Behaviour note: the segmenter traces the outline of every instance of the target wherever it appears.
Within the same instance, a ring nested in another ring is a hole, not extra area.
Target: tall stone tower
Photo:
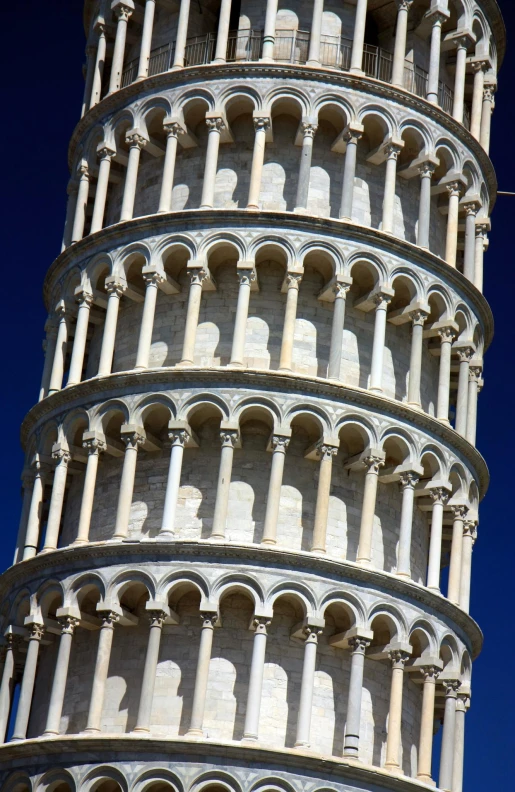
[[[504,28],[494,0],[86,0],[84,18],[88,38],[83,113],[71,140],[69,197],[62,251],[48,270],[44,291],[48,314],[41,396],[23,423],[23,504],[14,564],[0,579],[3,664],[0,698],[0,785],[2,792],[402,792],[433,788],[462,792],[465,723],[471,695],[471,664],[481,647],[481,631],[468,614],[472,553],[488,471],[475,446],[477,398],[493,320],[482,294],[482,270],[497,182],[487,153],[497,73],[504,49]]]

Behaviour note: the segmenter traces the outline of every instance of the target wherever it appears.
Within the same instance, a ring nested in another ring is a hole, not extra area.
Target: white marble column
[[[402,710],[404,679],[404,670],[406,662],[409,658],[407,652],[400,650],[394,650],[389,652],[392,669],[387,734],[385,766],[387,770],[399,773],[402,772],[400,764],[400,756],[402,721]]]
[[[410,360],[407,401],[410,406],[421,409],[421,392],[420,392],[422,368],[423,339],[424,325],[428,315],[421,310],[416,310],[409,314],[412,321],[412,330]]]
[[[57,337],[48,391],[49,396],[62,389],[62,385],[68,340],[68,313],[64,301],[60,301],[56,309],[56,316],[58,320]]]
[[[433,104],[438,104],[439,92],[440,61],[441,57],[441,46],[442,24],[449,16],[449,12],[444,12],[438,10],[432,13],[428,12],[427,17],[430,18],[432,24],[430,49],[429,70],[427,88],[426,99]]]
[[[444,682],[445,694],[445,702],[443,726],[441,749],[439,779],[438,788],[444,792],[453,792],[452,785],[455,736],[456,712],[457,690],[460,683],[456,680]]]
[[[189,21],[190,7],[190,0],[181,0],[179,13],[174,58],[172,70],[183,68],[184,66],[185,49],[186,45]]]
[[[216,179],[219,147],[220,143],[221,133],[225,126],[224,120],[220,117],[206,118],[206,123],[208,130],[208,135],[204,175],[200,209],[206,209],[213,208],[214,204],[215,183]]]
[[[270,619],[263,617],[255,617],[253,621],[254,631],[253,649],[250,670],[243,738],[245,740],[254,742],[258,740],[259,734],[259,720],[261,704],[263,679],[267,638],[267,628],[270,624]]]
[[[295,327],[299,289],[302,278],[302,274],[298,273],[288,272],[286,278],[287,292],[285,314],[282,337],[279,367],[279,371],[292,372],[292,358]]]
[[[453,527],[449,570],[447,599],[455,605],[459,605],[460,595],[462,560],[464,521],[468,511],[467,507],[463,505],[455,505],[450,508],[453,514]]]
[[[116,151],[105,144],[101,144],[97,149],[97,153],[100,159],[99,167],[99,171],[96,189],[90,233],[95,233],[103,228],[111,164],[112,157],[116,155]]]
[[[67,203],[65,223],[63,233],[63,238],[61,248],[61,252],[71,245],[72,237],[72,232],[78,197],[78,184],[74,178],[70,178],[67,187]]]
[[[472,69],[474,73],[473,90],[471,114],[471,122],[470,131],[472,135],[476,140],[480,141],[481,122],[483,106],[483,100],[485,73],[487,65],[485,61],[477,61],[472,63]]]
[[[352,283],[336,281],[332,288],[335,297],[334,301],[329,358],[327,377],[340,382],[340,377],[343,347],[343,336],[347,293],[350,289]]]
[[[355,14],[354,30],[351,55],[350,71],[356,74],[363,74],[362,68],[366,22],[368,0],[357,0]]]
[[[414,495],[415,487],[419,480],[419,476],[416,472],[407,471],[401,473],[399,481],[402,493],[402,498],[398,552],[398,556],[396,574],[403,577],[411,578],[411,546],[413,522],[414,500]]]
[[[52,457],[56,462],[47,522],[45,542],[41,552],[48,552],[57,549],[65,494],[68,469],[71,458],[70,452],[60,444],[56,444],[52,451]]]
[[[40,401],[48,395],[51,375],[55,354],[58,330],[54,316],[49,316],[45,325],[46,337],[43,343],[43,347],[45,354],[44,364],[38,401]]]
[[[490,146],[491,120],[494,107],[494,103],[495,85],[489,84],[485,86],[483,94],[483,102],[480,133],[480,143],[487,154],[489,154]]]
[[[108,296],[108,300],[103,333],[98,372],[98,376],[106,376],[111,375],[116,335],[120,299],[124,291],[124,285],[117,279],[112,276],[106,280],[105,286]]]
[[[185,429],[173,429],[168,434],[171,444],[171,451],[162,521],[162,526],[158,536],[175,535],[175,518],[179,493],[183,459],[184,449],[189,439],[189,432]]]
[[[134,4],[133,0],[118,0],[112,7],[118,19],[117,24],[114,48],[111,66],[111,70],[109,88],[109,94],[119,90],[121,86],[122,77],[125,55],[125,51],[128,21],[134,10]]]
[[[385,180],[381,230],[387,233],[393,233],[394,223],[395,198],[396,190],[397,158],[403,147],[399,144],[388,144],[385,148],[386,159]]]
[[[145,5],[144,18],[141,36],[141,46],[138,68],[137,81],[147,77],[149,72],[149,64],[151,49],[156,0],[146,0]]]
[[[66,387],[71,387],[79,384],[82,380],[82,376],[89,324],[90,309],[93,304],[93,294],[81,289],[77,296],[78,310],[73,344],[70,364],[67,385]]]
[[[445,257],[446,262],[452,267],[456,267],[456,260],[458,236],[458,225],[459,205],[462,188],[461,182],[450,182],[446,187],[449,197]]]
[[[38,550],[41,522],[41,517],[44,489],[44,480],[47,471],[45,466],[38,457],[31,463],[31,468],[34,473],[34,477],[31,501],[30,505],[23,551],[23,560],[31,558],[35,556]]]
[[[474,351],[472,347],[462,347],[457,349],[457,353],[459,361],[459,371],[456,410],[455,431],[465,437],[466,433],[468,408],[469,372],[470,362]]]
[[[99,634],[96,662],[93,677],[93,682],[86,728],[85,733],[96,733],[101,731],[101,721],[113,639],[114,635],[114,627],[119,617],[117,613],[106,610],[99,613],[102,623]]]
[[[86,218],[86,209],[88,201],[90,183],[89,168],[87,162],[82,161],[77,170],[79,178],[76,207],[71,236],[71,244],[75,243],[81,240],[83,237]]]
[[[234,449],[238,440],[238,432],[235,430],[227,430],[221,429],[220,434],[222,444],[217,489],[212,528],[211,539],[224,540],[225,534],[232,469]]]
[[[353,203],[357,157],[357,150],[358,142],[361,138],[363,133],[363,128],[352,128],[348,126],[344,134],[344,139],[346,144],[345,155],[345,162],[342,187],[342,196],[340,208],[339,219],[352,220]]]
[[[391,81],[394,86],[403,87],[404,83],[404,74],[406,50],[408,14],[412,4],[413,0],[396,0],[398,9],[392,69],[392,77]]]
[[[265,151],[266,139],[266,135],[271,123],[269,118],[263,117],[255,117],[253,120],[255,132],[253,153],[250,178],[249,192],[247,206],[248,209],[259,210],[259,199],[261,188]]]
[[[349,685],[343,752],[343,758],[359,759],[359,742],[361,719],[361,709],[365,654],[366,649],[371,643],[370,639],[354,636],[349,640],[348,645],[351,652],[351,661]]]
[[[135,733],[150,733],[151,718],[157,668],[159,656],[160,645],[163,625],[168,614],[162,610],[153,610],[148,613],[150,623],[149,634],[141,687],[138,712],[136,720]]]
[[[262,544],[266,545],[273,546],[277,543],[277,526],[279,511],[285,459],[286,452],[290,441],[289,437],[277,435],[273,435],[271,440],[272,452],[272,460],[265,515]]]
[[[480,217],[476,222],[475,235],[475,249],[474,272],[474,285],[482,294],[483,290],[483,269],[485,248],[488,246],[488,238],[487,234],[490,229],[490,224],[489,220]]]
[[[262,62],[273,62],[274,56],[275,35],[278,0],[266,0],[266,10],[264,26],[262,53]]]
[[[40,643],[44,633],[44,625],[32,621],[29,627],[28,647],[23,674],[13,735],[11,739],[13,741],[25,740],[27,732],[35,682]]]
[[[194,691],[191,715],[190,727],[186,736],[195,737],[203,737],[203,724],[210,662],[212,647],[214,626],[218,619],[217,614],[210,612],[206,613],[202,612],[200,614],[202,625]]]
[[[384,464],[384,458],[372,453],[362,460],[367,470],[365,477],[359,539],[359,544],[357,554],[357,562],[362,565],[367,566],[371,565],[372,561],[372,539],[376,502],[379,471]]]
[[[469,372],[468,394],[467,409],[466,440],[470,443],[475,446],[476,440],[477,412],[477,404],[479,388],[482,382],[481,377],[482,370],[480,366],[474,365],[469,365]]]
[[[143,370],[149,368],[151,346],[156,306],[159,286],[164,280],[164,276],[160,272],[154,271],[143,272],[142,277],[146,284],[145,293],[135,366],[135,370]]]
[[[437,419],[449,425],[449,404],[450,384],[451,364],[452,344],[455,337],[455,330],[450,327],[444,327],[438,331],[441,341],[441,349],[439,371],[437,409]]]
[[[234,327],[230,365],[240,367],[244,367],[246,329],[247,325],[251,287],[252,283],[256,278],[256,274],[254,268],[242,268],[238,267],[237,272],[239,283],[238,297]]]
[[[472,566],[472,555],[473,547],[477,538],[476,520],[464,520],[462,552],[462,562],[460,586],[460,607],[465,613],[469,613],[470,603],[471,574]]]
[[[70,616],[58,618],[58,620],[61,630],[58,653],[55,668],[51,691],[45,730],[43,736],[58,736],[60,732],[60,725],[67,681],[70,656],[74,631],[80,620]]]
[[[200,310],[202,291],[202,284],[207,275],[203,269],[198,268],[190,270],[190,284],[185,328],[182,354],[181,365],[188,366],[194,364],[194,354],[196,335]]]
[[[464,260],[464,265],[463,274],[470,282],[474,283],[475,273],[476,239],[476,220],[480,205],[478,201],[469,201],[463,204],[466,217],[465,222],[465,237]]]
[[[374,299],[376,305],[371,367],[369,390],[373,392],[382,393],[383,390],[382,385],[383,363],[386,330],[387,310],[391,300],[390,296],[379,292]]]
[[[431,206],[431,182],[435,169],[434,163],[426,161],[419,166],[420,180],[420,188],[419,215],[417,233],[417,244],[421,247],[429,250],[430,246],[430,228]]]
[[[129,146],[129,152],[122,203],[120,218],[120,222],[124,222],[133,218],[134,206],[136,194],[139,165],[141,152],[148,142],[141,134],[133,130],[126,135],[126,141]]]
[[[100,102],[101,96],[103,77],[105,65],[107,45],[106,36],[106,26],[104,22],[97,22],[95,29],[98,33],[98,39],[94,71],[89,108],[90,109]]]
[[[129,431],[123,432],[123,425],[121,439],[125,443],[126,447],[124,455],[122,472],[119,490],[118,502],[114,534],[113,539],[123,540],[127,537],[128,533],[130,515],[136,470],[138,448],[144,441],[144,436],[137,431]]]
[[[84,480],[77,535],[74,544],[87,544],[89,540],[89,534],[94,501],[95,488],[100,454],[106,450],[106,443],[104,437],[97,436],[93,433],[89,432],[84,435],[82,446],[87,450],[88,455]]]
[[[4,661],[0,691],[0,745],[4,744],[6,736],[11,708],[15,682],[14,678],[15,672],[15,646],[17,642],[17,636],[10,632],[11,628],[7,629],[5,636],[6,645],[4,649]]]
[[[465,743],[465,717],[467,710],[470,705],[470,698],[467,692],[462,693],[459,688],[456,704],[455,723],[455,734],[452,781],[452,792],[462,792],[463,786],[464,753]]]
[[[304,659],[303,664],[299,705],[297,721],[297,725],[295,747],[302,748],[307,748],[310,744],[310,734],[314,685],[314,680],[316,665],[316,658],[318,641],[318,637],[322,632],[321,628],[308,625],[304,628],[305,638]]]
[[[231,12],[232,0],[221,0],[215,54],[213,63],[226,63],[228,38]]]
[[[424,679],[423,685],[422,706],[420,724],[417,777],[418,780],[429,785],[433,784],[431,772],[434,724],[434,716],[436,684],[440,671],[438,667],[433,665],[419,667]]]
[[[466,74],[466,69],[467,49],[469,41],[469,36],[463,36],[455,39],[457,49],[455,77],[454,96],[452,115],[459,123],[463,123],[464,113],[464,98]]]
[[[322,441],[317,445],[317,455],[320,461],[318,480],[317,495],[315,510],[313,533],[311,552],[326,554],[326,538],[332,471],[332,462],[338,451],[338,448],[327,444]]]
[[[302,122],[301,126],[303,137],[296,197],[295,206],[294,211],[307,211],[309,192],[313,148],[314,142],[314,138],[319,125],[308,122]]]
[[[321,64],[320,59],[321,37],[324,7],[324,0],[313,0],[313,9],[309,45],[307,65],[315,67],[319,67]]]
[[[429,552],[427,576],[427,587],[436,593],[440,593],[440,578],[441,562],[442,542],[443,514],[444,506],[447,502],[449,495],[447,491],[440,487],[436,487],[429,490],[429,494],[433,502],[431,524],[431,528]]]
[[[163,123],[163,128],[167,135],[166,149],[163,170],[158,213],[166,213],[171,211],[172,207],[172,197],[178,142],[178,137],[182,132],[182,126],[177,122]]]

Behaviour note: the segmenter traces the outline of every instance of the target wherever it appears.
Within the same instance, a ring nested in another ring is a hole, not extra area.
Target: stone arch
[[[326,611],[334,605],[345,610],[349,619],[349,628],[356,627],[364,627],[366,620],[366,607],[363,601],[357,596],[350,592],[336,589],[325,594],[319,604],[318,610],[322,618],[325,618]]]
[[[231,116],[234,112],[234,106],[240,104],[244,106],[250,105],[253,110],[257,111],[261,109],[261,93],[250,84],[246,85],[231,85],[221,91],[216,103],[216,108],[222,111],[231,122]]]
[[[49,456],[51,456],[53,445],[58,441],[59,433],[59,426],[56,420],[49,420],[43,427],[39,436],[37,446],[39,453]]]
[[[316,612],[316,603],[313,594],[307,586],[293,581],[284,581],[274,585],[267,594],[265,600],[265,605],[273,609],[275,604],[280,598],[287,597],[296,603],[306,617]]]
[[[189,787],[188,792],[242,792],[241,784],[228,772],[216,770],[212,770],[202,773],[194,779]]]
[[[157,586],[155,578],[149,573],[142,570],[132,569],[127,569],[117,574],[108,584],[105,601],[106,605],[115,605],[120,604],[123,597],[132,587],[138,586],[138,590],[145,588],[149,599],[155,599]]]
[[[39,780],[35,792],[75,792],[77,788],[76,782],[71,772],[65,769],[58,768],[47,771]]]
[[[113,116],[107,123],[105,129],[105,142],[117,151],[119,151],[123,133],[137,126],[136,121],[136,116],[133,109],[129,106],[122,109]]]
[[[339,418],[335,426],[335,433],[340,439],[340,448],[345,449],[349,457],[357,454],[364,450],[369,446],[375,446],[379,443],[376,429],[372,422],[363,417],[358,415],[348,414]]]
[[[232,417],[240,424],[243,417],[251,413],[262,416],[266,415],[271,422],[273,431],[277,430],[282,424],[282,414],[279,406],[270,398],[263,396],[259,397],[251,396],[244,396],[232,409]]]
[[[197,258],[197,243],[184,234],[176,235],[174,234],[161,239],[152,252],[152,259],[163,272],[166,272],[176,279],[181,269],[188,263]]]
[[[195,571],[174,571],[159,581],[156,594],[157,598],[172,602],[178,601],[186,593],[193,591],[199,594],[201,604],[210,602],[210,585],[207,579],[201,574]]]
[[[107,765],[102,765],[95,768],[86,774],[79,788],[78,792],[128,792],[128,783],[123,773],[117,768]]]
[[[140,773],[134,781],[131,787],[131,792],[169,792],[184,792],[184,785],[178,774],[166,768],[153,767]]]
[[[262,588],[258,581],[248,574],[239,573],[237,574],[229,574],[216,581],[212,588],[211,593],[212,601],[220,607],[223,599],[233,593],[241,593],[252,601],[255,611],[263,607],[265,596]]]
[[[283,779],[272,776],[264,780],[259,780],[250,787],[249,792],[296,792],[295,787]]]
[[[151,264],[151,253],[147,245],[141,242],[137,242],[124,247],[116,256],[114,268],[115,273],[120,275],[129,281],[132,271],[141,270],[142,267]]]
[[[69,447],[76,446],[80,447],[82,444],[82,436],[85,431],[88,431],[90,423],[90,417],[87,411],[82,408],[77,408],[66,414],[60,433],[62,438]]]
[[[409,626],[408,636],[408,640],[413,649],[413,658],[416,659],[425,655],[434,657],[438,655],[438,639],[434,628],[430,622],[423,618],[418,618]]]
[[[91,421],[90,425],[92,430],[99,430],[107,433],[111,423],[116,423],[118,431],[122,423],[127,423],[129,420],[129,409],[126,403],[119,399],[112,399],[96,407],[91,416]],[[112,435],[115,436],[116,432]]]
[[[219,416],[221,420],[228,420],[230,413],[230,409],[227,403],[222,398],[215,394],[198,394],[191,397],[181,404],[178,413],[178,418],[183,418],[191,423],[193,416],[197,415],[202,416],[203,412],[215,413]]]
[[[329,430],[330,424],[330,419],[324,410],[314,405],[304,405],[301,403],[289,408],[284,417],[284,426],[291,427],[294,421],[300,422],[301,420],[308,428],[308,434],[315,436],[318,430],[318,438],[323,437],[325,433]]]
[[[282,264],[287,271],[296,261],[296,252],[294,247],[287,238],[282,238],[273,234],[267,233],[266,236],[260,236],[253,240],[249,247],[248,253],[249,259],[257,264],[262,262],[266,257],[277,256],[278,262]]]
[[[468,495],[467,478],[463,465],[459,462],[454,462],[451,466],[449,473],[449,482],[452,488],[452,498],[464,498]]]
[[[312,265],[319,270],[327,282],[334,276],[343,272],[344,266],[344,259],[342,254],[336,245],[319,240],[306,242],[299,250],[298,255],[299,261],[304,267]],[[310,261],[315,258],[313,265]]]
[[[422,447],[420,454],[420,464],[423,468],[422,480],[433,480],[437,481],[446,478],[446,464],[442,451],[432,443],[428,443]]]
[[[152,117],[156,112],[170,118],[172,114],[172,106],[169,98],[165,95],[154,95],[143,100],[142,104],[138,107],[135,116],[134,126],[139,127],[148,133],[148,124]]]
[[[167,394],[157,394],[148,395],[140,399],[133,407],[129,419],[130,422],[138,425],[143,426],[153,411],[161,409],[168,413],[168,420],[175,418],[176,412],[176,406],[174,402]]]
[[[446,633],[441,639],[439,647],[439,655],[444,665],[443,670],[445,672],[454,672],[458,675],[460,668],[460,655],[457,640],[451,633]]]
[[[23,771],[16,771],[9,776],[2,788],[2,792],[32,792],[33,788],[32,782],[28,774]]]
[[[113,268],[113,260],[111,254],[104,252],[92,257],[87,263],[85,269],[84,286],[93,289],[105,292],[105,280],[106,276],[112,274]]]
[[[65,592],[64,604],[70,606],[76,605],[81,609],[85,600],[90,599],[98,601],[104,601],[106,597],[106,583],[100,573],[92,571],[82,574],[75,578]]]
[[[408,431],[400,427],[390,427],[383,432],[380,437],[380,444],[385,453],[385,467],[387,468],[415,462],[416,450],[413,440]]]
[[[40,615],[44,619],[51,618],[55,618],[55,612],[57,608],[62,606],[64,597],[64,592],[62,583],[58,580],[50,580],[45,581],[35,594],[36,606],[36,617]]]
[[[401,611],[395,606],[388,603],[375,603],[368,612],[367,627],[374,633],[373,646],[382,646],[387,645],[393,642],[405,642],[407,639],[408,631],[405,619]],[[388,636],[387,640],[383,639]]]
[[[31,593],[28,588],[24,588],[17,592],[15,597],[11,605],[9,615],[9,622],[17,626],[23,627],[25,617],[29,615],[31,610]]]

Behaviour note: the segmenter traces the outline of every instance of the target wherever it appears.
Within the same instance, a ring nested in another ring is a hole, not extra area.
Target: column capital
[[[190,285],[201,285],[208,277],[208,273],[204,267],[188,267],[188,271],[190,275]]]
[[[372,301],[375,305],[377,310],[387,310],[388,306],[392,300],[392,296],[384,291],[380,291],[372,297]]]
[[[256,271],[254,267],[238,267],[236,272],[238,280],[240,285],[246,285],[251,286],[257,279],[257,275]]]
[[[493,103],[495,92],[496,94],[497,86],[492,83],[488,83],[484,85],[483,94],[483,101],[489,101]]]
[[[482,367],[483,366],[471,363],[469,367],[469,382],[480,382],[482,374]]]
[[[372,639],[358,635],[355,635],[348,639],[347,645],[350,649],[353,654],[365,654],[367,648],[371,645]]]
[[[454,519],[464,520],[469,511],[469,507],[464,504],[449,504],[449,507],[453,515]]]
[[[445,505],[450,497],[450,493],[443,487],[437,487],[428,488],[428,493],[433,502],[433,505],[442,504],[440,505]]]
[[[285,277],[285,282],[288,289],[293,289],[298,290],[300,286],[301,280],[302,282],[303,273],[288,271]]]
[[[168,437],[171,442],[172,446],[180,446],[184,448],[188,442],[191,436],[189,431],[185,428],[175,428],[168,431]]]
[[[119,621],[120,615],[114,611],[107,608],[104,610],[100,610],[96,609],[99,616],[102,621],[102,628],[109,629],[114,629],[115,624]]]
[[[96,153],[100,160],[106,159],[110,159],[116,155],[116,150],[111,147],[107,142],[103,141],[97,145]]]
[[[127,132],[125,138],[126,143],[128,144],[130,148],[136,147],[142,150],[147,144],[149,142],[147,138],[142,135],[141,131],[136,129],[132,129]]]
[[[436,163],[428,159],[426,159],[417,166],[418,173],[422,178],[427,177],[432,177],[436,170]]]
[[[128,21],[135,9],[133,0],[114,0],[111,4],[111,9],[115,14],[119,20]]]
[[[413,0],[396,0],[396,2],[399,11],[409,11],[413,3]]]
[[[318,129],[318,124],[308,121],[303,121],[300,126],[304,137],[314,138]]]
[[[474,544],[477,539],[477,521],[474,519],[464,519],[463,532],[464,537],[471,537]]]
[[[316,448],[317,455],[321,462],[322,461],[332,459],[338,452],[338,447],[328,444],[322,440],[317,443]]]
[[[28,622],[25,619],[25,624],[29,631],[28,641],[32,640],[41,641],[45,632],[44,624],[39,623],[34,621]]]
[[[457,692],[462,682],[458,679],[445,679],[441,681],[445,691],[445,698],[457,699]]]
[[[404,142],[388,142],[384,147],[384,154],[386,159],[393,159],[397,160],[398,156],[402,150],[404,146]],[[400,0],[406,2],[412,2],[412,0]]]
[[[318,638],[323,632],[323,627],[320,625],[310,624],[308,623],[303,626],[302,631],[304,638],[306,643],[318,643]]]
[[[426,12],[425,17],[428,20],[434,25],[432,26],[441,25],[450,18],[450,13],[448,10],[441,8],[437,8],[433,10],[430,9]]]
[[[130,424],[123,424],[120,431],[121,433],[121,439],[125,444],[127,448],[136,448],[144,443],[146,438],[143,428]]]
[[[100,38],[101,35],[105,35],[107,30],[107,26],[104,18],[99,17],[96,21],[93,27],[94,31],[96,32],[99,38]]]
[[[239,432],[237,429],[233,430],[227,429],[220,429],[220,436],[222,447],[230,447],[235,448],[238,442],[239,438]]]
[[[252,625],[254,629],[255,633],[267,635],[267,629],[270,625],[272,620],[270,616],[262,616],[254,615],[252,621]]]
[[[380,468],[385,465],[385,458],[383,455],[382,457],[374,454],[370,454],[364,457],[360,460],[367,469],[367,473],[371,472],[378,475]]]
[[[388,656],[391,662],[393,669],[400,669],[404,671],[405,665],[409,659],[411,655],[406,651],[402,649],[392,649],[388,652]]]
[[[55,443],[52,448],[52,459],[58,464],[63,463],[66,467],[72,459],[71,454],[68,448],[64,447],[61,443]]]
[[[349,122],[344,129],[342,133],[342,140],[346,143],[353,142],[357,143],[362,137],[364,133],[364,125],[356,122]]]
[[[146,613],[150,627],[157,627],[162,628],[165,621],[169,614],[161,609],[149,609]]]
[[[95,454],[103,452],[106,450],[106,440],[104,435],[100,433],[87,431],[83,433],[82,445],[88,452],[88,454]]]
[[[75,628],[79,625],[80,621],[78,618],[68,615],[57,619],[58,623],[61,628],[61,634],[69,634],[73,635]]]
[[[419,669],[424,679],[424,682],[432,682],[435,684],[442,670],[441,667],[434,664],[420,665]]]
[[[271,127],[271,118],[267,116],[260,115],[258,116],[253,116],[253,125],[256,132],[261,130],[267,132]]]
[[[79,178],[89,178],[89,165],[87,161],[82,158],[76,169],[79,176]]]
[[[475,350],[472,346],[465,346],[463,347],[455,348],[456,353],[458,357],[460,363],[463,362],[469,362],[472,358],[474,354]]]
[[[479,198],[471,198],[467,199],[466,196],[461,202],[461,207],[467,216],[472,216],[476,217],[479,211],[482,206],[482,204]]]
[[[144,267],[142,271],[142,277],[146,285],[148,286],[152,285],[157,287],[164,282],[165,278],[163,274],[157,270],[153,268],[148,267]]]
[[[399,477],[399,483],[402,490],[410,488],[413,490],[420,479],[420,473],[416,471],[402,471]]]
[[[181,135],[185,133],[185,131],[182,125],[179,121],[170,121],[172,120],[163,122],[163,128],[166,133],[168,137],[175,137],[177,138]]]
[[[108,276],[105,281],[105,288],[108,295],[115,294],[120,298],[126,290],[126,285],[119,279],[115,276]]]
[[[469,64],[473,73],[482,72],[486,73],[491,65],[489,58],[480,58],[469,61]]]
[[[271,440],[271,446],[273,451],[285,454],[290,442],[291,437],[275,434],[273,434]]]
[[[440,328],[437,331],[442,343],[452,343],[452,342],[456,336],[456,331],[453,327],[448,326]]]
[[[335,279],[330,288],[331,292],[334,294],[335,300],[340,299],[346,299],[347,294],[352,286],[352,282],[338,281],[340,280]]]
[[[214,628],[219,618],[218,611],[205,611],[201,609],[199,615],[202,622],[202,627],[209,628]]]
[[[420,309],[416,309],[408,314],[411,320],[413,325],[422,326],[424,325],[429,315],[426,311]]]
[[[461,197],[464,190],[464,186],[461,180],[456,180],[448,182],[445,186],[445,189],[450,197],[448,198],[455,197]]]
[[[82,287],[78,286],[74,293],[75,302],[80,306],[85,305],[89,307],[93,304],[94,298],[93,294]]]
[[[226,129],[226,122],[222,116],[215,116],[213,117],[207,117],[205,120],[209,132],[215,131],[220,133]]]

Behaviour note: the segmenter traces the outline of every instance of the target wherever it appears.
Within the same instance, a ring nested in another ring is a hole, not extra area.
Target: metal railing
[[[275,36],[273,58],[277,63],[305,64],[308,60],[310,33],[302,30],[277,30]],[[262,56],[263,32],[250,29],[229,32],[226,56],[227,62],[258,61]],[[321,35],[320,62],[325,67],[343,71],[350,70],[352,40],[337,36]],[[374,45],[364,44],[363,71],[367,76],[386,83],[392,82],[393,54]],[[184,60],[185,66],[210,64],[214,57],[216,45],[216,34],[211,33],[187,39]],[[428,72],[416,64],[406,63],[404,70],[404,88],[422,98],[426,98],[428,87]],[[149,76],[169,71],[174,61],[175,41],[152,50],[149,62]],[[438,104],[447,114],[452,114],[454,92],[440,80],[438,94]],[[125,87],[137,79],[138,61],[134,60],[127,64],[123,72],[121,86]],[[463,125],[470,129],[470,112],[465,106]]]

